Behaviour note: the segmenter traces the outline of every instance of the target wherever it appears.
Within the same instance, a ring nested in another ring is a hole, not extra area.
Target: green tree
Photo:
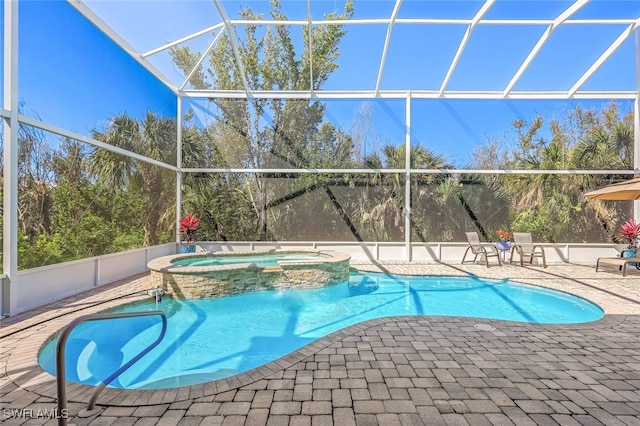
[[[75,185],[65,181],[53,190],[53,198],[56,208],[51,221],[55,230],[52,238],[56,243],[55,253],[66,260],[95,256],[138,247],[143,244],[143,232],[139,225],[138,219],[144,211],[145,203],[142,196],[105,186],[99,183],[90,185]]]
[[[243,75],[238,68],[228,33],[224,35],[210,53],[206,70],[201,68],[194,73],[189,82],[193,88],[206,89],[245,90],[244,81],[253,89],[264,90],[281,90],[320,89],[330,75],[337,67],[338,45],[345,32],[341,25],[328,25],[312,26],[310,35],[307,28],[302,29],[303,47],[302,52],[297,52],[288,26],[272,26],[259,34],[257,25],[245,25],[244,37],[235,41],[244,69]],[[277,99],[234,99],[214,98],[213,102],[218,112],[217,120],[209,125],[216,128],[211,132],[217,136],[211,143],[228,146],[219,148],[217,152],[231,154],[225,159],[235,167],[260,168],[304,167],[309,165],[306,154],[314,142],[324,115],[324,105],[317,101],[308,101]],[[263,173],[256,173],[246,177],[251,202],[257,218],[256,239],[267,239],[268,210],[273,193],[269,186],[269,177]],[[200,58],[200,53],[193,52],[187,47],[178,47],[171,50],[174,62],[187,76]],[[324,17],[329,20],[344,20],[353,15],[353,3],[349,0],[341,14],[332,13]],[[276,20],[286,19],[277,0],[271,0],[271,17]],[[263,15],[256,15],[248,6],[239,11],[242,19],[251,20],[261,20]]]
[[[82,144],[65,138],[60,140],[49,140],[38,145],[47,146],[51,181],[41,186],[46,190],[49,209],[46,215],[47,222],[39,225],[40,231],[32,235],[25,232],[26,226],[21,227],[18,240],[19,268],[24,269],[109,253],[142,246],[143,236],[137,219],[143,216],[144,207],[141,196],[116,189],[109,188],[92,180],[87,169],[89,149]]]
[[[527,170],[531,172],[500,175],[480,175],[488,187],[495,191],[498,197],[510,201],[509,224],[511,230],[532,232],[535,239],[546,241],[593,241],[612,240],[620,213],[620,204],[584,200],[584,192],[606,184],[605,180],[613,177],[595,174],[573,175],[548,173],[543,171],[582,169],[632,169],[633,136],[631,115],[621,116],[616,104],[612,103],[601,111],[586,109],[578,106],[568,113],[564,119],[546,123],[543,117],[539,115],[529,122],[517,119],[513,124],[517,137],[515,148],[507,150],[496,141],[490,141],[478,151],[473,166],[479,168],[501,168]],[[598,223],[603,226],[599,229],[593,225]]]
[[[617,104],[613,102],[599,114],[593,113],[589,115],[590,126],[583,132],[583,136],[576,145],[572,153],[574,163],[576,168],[589,169],[610,169],[628,170],[633,169],[633,154],[634,144],[633,113],[628,113],[622,117]],[[625,211],[630,207],[618,202],[609,202],[598,200],[585,200],[583,204],[590,217],[595,216],[595,220],[599,223],[610,241],[615,241],[618,228],[625,216],[629,216],[631,212]],[[621,181],[627,179],[628,175],[586,175],[580,181],[581,188],[584,192],[605,186],[613,181]]]
[[[565,241],[572,236],[580,233],[579,218],[581,190],[575,179],[567,175],[541,172],[543,173],[516,174],[502,177],[503,190],[509,194],[514,206],[513,230],[532,232],[537,239],[547,241]],[[566,127],[557,121],[551,121],[549,126],[551,134],[550,140],[541,135],[545,119],[537,115],[527,130],[523,121],[517,120],[513,125],[518,131],[519,150],[513,154],[514,159],[510,167],[532,171],[556,170],[561,171],[574,168]]]
[[[445,212],[458,202],[457,183],[447,174],[424,173],[419,175],[413,174],[410,181],[412,188],[412,221],[411,225],[413,236],[422,241],[451,237],[457,226],[450,213]],[[373,237],[388,239],[390,232],[395,240],[404,239],[405,194],[405,175],[396,173],[380,173],[369,176],[369,191],[362,204],[359,218],[374,232]],[[365,167],[375,169],[404,169],[406,164],[406,145],[386,145],[382,147],[379,153],[374,153],[366,156],[364,162]],[[411,146],[410,169],[446,169],[452,167],[444,158],[419,145]]]
[[[18,223],[19,231],[28,239],[34,239],[40,234],[47,234],[50,230],[50,214],[52,210],[51,197],[51,189],[53,181],[52,164],[53,150],[43,131],[32,127],[21,124],[18,133]]]
[[[175,173],[159,166],[144,162],[104,149],[94,148],[90,154],[90,171],[101,181],[116,188],[125,189],[130,193],[140,193],[145,201],[145,210],[143,218],[144,245],[155,245],[161,242],[161,227],[168,229],[173,228],[175,205]],[[159,117],[149,110],[144,119],[138,120],[125,114],[120,114],[112,118],[107,129],[103,131],[93,130],[93,137],[97,140],[170,164],[176,164],[176,127],[174,118]]]
[[[255,239],[256,217],[251,203],[245,175],[230,173],[223,174],[205,173],[186,173],[183,177],[183,190],[182,207],[184,214],[193,213],[201,219],[197,239],[213,241],[240,240],[251,240]],[[234,156],[235,144],[220,144],[211,142],[220,139],[226,140],[218,131],[222,128],[214,126],[203,128],[197,126],[191,114],[187,114],[182,133],[183,149],[183,166],[189,168],[212,167],[230,167],[225,160]]]

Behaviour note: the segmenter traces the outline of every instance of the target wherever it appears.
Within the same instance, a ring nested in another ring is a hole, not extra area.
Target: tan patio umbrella
[[[640,200],[640,176],[632,179],[607,186],[600,189],[588,192],[584,194],[586,198],[590,199],[613,200]]]

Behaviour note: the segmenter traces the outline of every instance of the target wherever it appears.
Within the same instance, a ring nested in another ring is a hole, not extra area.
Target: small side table
[[[507,258],[507,254],[511,249],[511,242],[507,241],[500,241],[494,244],[501,258],[502,263],[508,263]]]

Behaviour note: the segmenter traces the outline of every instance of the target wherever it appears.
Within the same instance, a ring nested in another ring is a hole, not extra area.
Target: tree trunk
[[[144,242],[147,247],[159,244],[158,226],[162,210],[162,202],[163,180],[161,174],[148,173],[144,173],[144,192],[146,199],[146,216],[143,221],[144,237]]]

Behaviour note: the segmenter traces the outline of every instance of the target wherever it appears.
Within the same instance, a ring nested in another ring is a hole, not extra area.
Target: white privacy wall
[[[14,290],[17,292],[17,313],[103,285],[146,272],[148,260],[156,257],[175,254],[178,246],[174,243],[128,251],[84,259],[31,269],[23,271],[19,270],[17,284]],[[3,313],[7,313],[4,307]]]
[[[381,261],[439,262],[459,264],[469,244],[461,242],[443,243],[432,242],[420,243],[411,243],[408,259],[404,242],[326,242],[200,242],[196,243],[200,250],[209,252],[224,251],[234,252],[263,251],[277,249],[300,249],[335,250],[350,254],[353,261]],[[598,257],[619,255],[624,245],[617,245],[606,243],[599,244],[567,243],[547,243],[539,245],[544,246],[548,264],[570,263],[594,265]]]

